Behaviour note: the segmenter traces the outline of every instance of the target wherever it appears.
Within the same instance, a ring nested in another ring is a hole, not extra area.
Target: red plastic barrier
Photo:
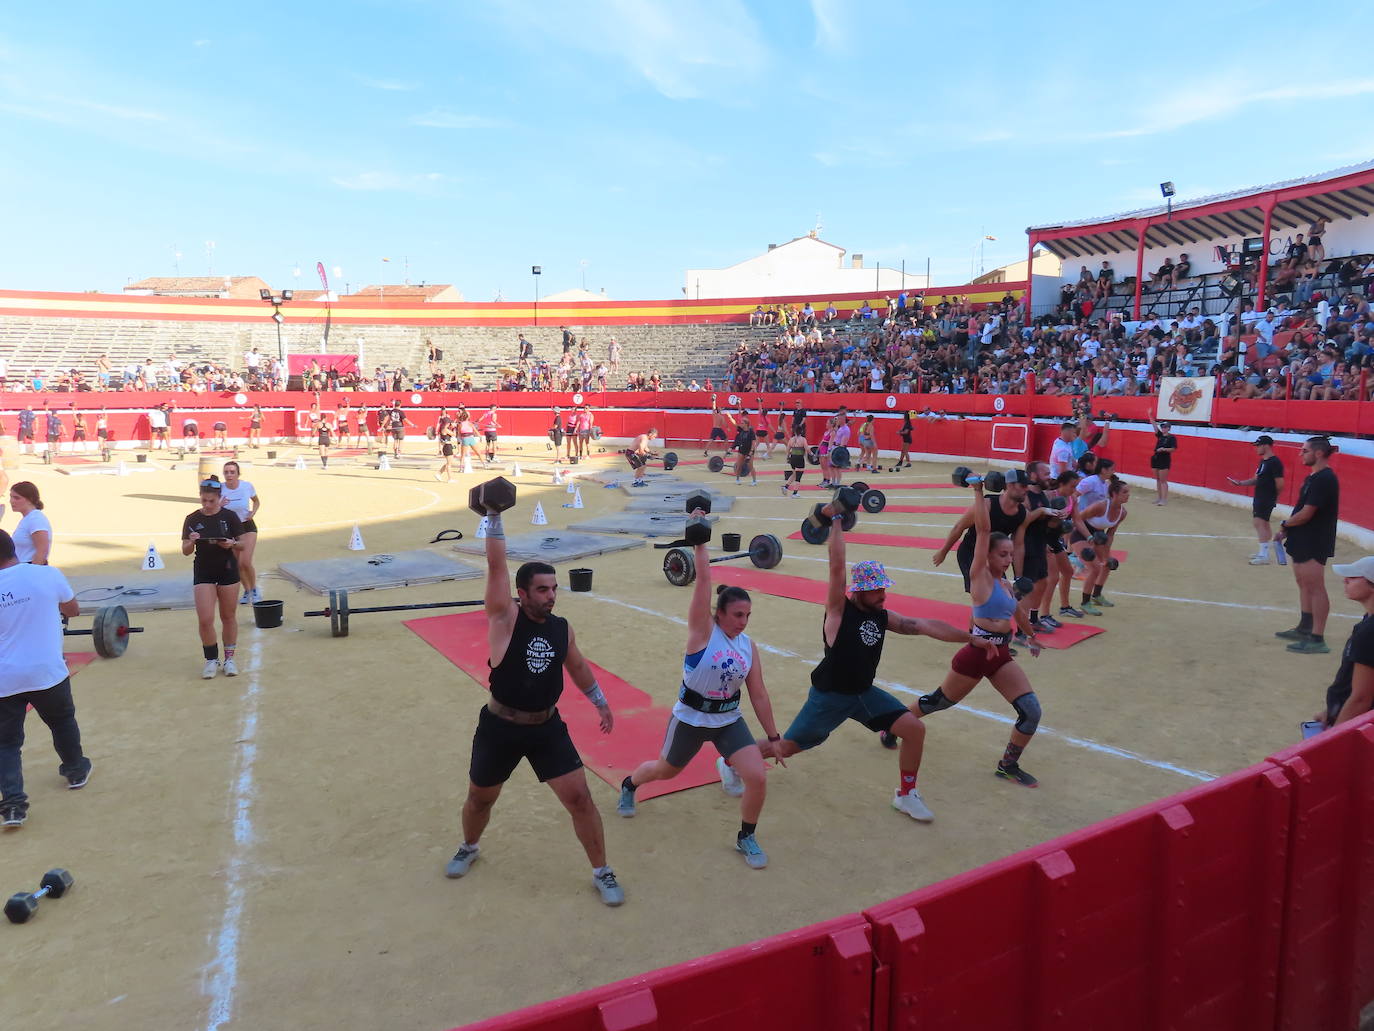
[[[1289,849],[1286,920],[1280,968],[1279,1029],[1354,1029],[1361,1007],[1374,1000],[1374,713],[1270,757],[1291,779],[1294,795],[1294,814]]]
[[[805,1031],[870,1031],[873,963],[869,926],[862,916],[853,914],[686,962],[671,967],[466,1026],[469,1031],[696,1031],[747,1028]]]
[[[1086,1029],[1263,1028],[1273,1026],[1292,788],[1282,770],[1266,762],[870,909],[877,959],[874,1027],[895,1029],[1046,1028]]]

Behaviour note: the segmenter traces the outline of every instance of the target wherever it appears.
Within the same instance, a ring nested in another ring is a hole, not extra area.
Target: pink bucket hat
[[[865,560],[855,564],[852,569],[852,590],[858,592],[869,591],[893,587],[893,581],[887,576],[884,566],[880,562],[872,560]]]

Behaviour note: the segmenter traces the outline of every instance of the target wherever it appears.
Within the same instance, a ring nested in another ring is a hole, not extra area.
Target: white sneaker
[[[219,669],[219,661],[214,659],[210,659],[205,662],[202,674],[202,679],[213,679],[216,675]]]
[[[238,668],[233,658],[227,658],[223,664],[223,671],[226,676],[233,677],[238,675]]]
[[[260,588],[256,586],[252,589],[251,596],[251,601],[254,603],[258,603],[263,600]]]
[[[892,802],[893,808],[920,822],[931,822],[934,818],[934,814],[926,804],[918,791],[914,790],[904,795],[895,792]]]
[[[1249,564],[1254,566],[1267,565],[1269,564],[1269,558],[1267,555],[1257,553],[1249,558]]]
[[[744,785],[742,779],[728,764],[723,757],[718,757],[716,761],[716,768],[721,780],[722,790],[731,797],[741,797],[744,793]]]

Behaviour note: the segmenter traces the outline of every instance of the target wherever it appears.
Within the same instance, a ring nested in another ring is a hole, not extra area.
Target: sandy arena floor
[[[461,839],[457,819],[482,689],[402,625],[403,613],[355,617],[349,639],[331,639],[326,620],[300,617],[322,600],[268,575],[264,595],[286,599],[286,626],[260,632],[241,608],[240,677],[204,682],[192,611],[134,614],[146,629],[121,659],[91,662],[73,680],[93,780],[80,793],[65,790],[42,722],[29,718],[25,773],[33,810],[25,828],[0,835],[0,893],[34,889],[45,868],[68,866],[78,885],[23,927],[0,923],[6,960],[5,1025],[27,1031],[144,1028],[442,1029],[861,908],[1245,765],[1290,742],[1320,702],[1355,614],[1332,576],[1331,656],[1293,656],[1271,634],[1295,623],[1296,591],[1288,569],[1247,565],[1254,546],[1247,512],[1178,498],[1162,510],[1139,488],[1118,542],[1131,556],[1107,587],[1117,606],[1095,621],[1109,632],[1033,661],[1022,655],[1046,715],[1024,763],[1042,782],[1031,792],[992,777],[1005,740],[1008,708],[986,683],[962,707],[930,718],[921,788],[938,819],[921,826],[890,809],[896,759],[854,723],[773,774],[759,835],[772,864],[750,872],[732,850],[738,807],[715,784],[647,801],[634,821],[616,818],[614,789],[589,775],[628,904],[613,911],[597,903],[586,862],[561,806],[524,766],[505,790],[470,876],[449,882],[442,867]],[[263,497],[258,565],[346,555],[351,525],[360,523],[369,554],[420,548],[443,527],[475,528],[466,489],[488,473],[441,485],[423,470],[379,472],[337,459],[328,471],[255,466],[244,451],[244,474]],[[133,575],[151,539],[171,568],[191,573],[176,544],[181,518],[195,506],[195,467],[126,476],[68,476],[25,458],[19,476],[39,484],[56,531],[54,563],[70,574]],[[676,694],[687,592],[664,581],[660,552],[644,549],[572,563],[595,568],[594,593],[559,595],[585,654],[668,705]],[[790,655],[766,654],[765,675],[781,727],[798,711],[819,646],[820,607],[755,594],[751,636]],[[823,578],[824,550],[786,539],[817,495],[783,500],[774,475],[742,488],[715,531],[772,532],[785,539],[781,573]],[[954,561],[935,571],[928,550],[852,546],[848,557],[883,559],[902,593],[963,601]],[[892,636],[880,675],[920,694],[939,684],[955,646]],[[521,531],[539,499],[554,526],[623,507],[623,492],[587,486],[584,512],[569,511],[564,489],[527,475],[507,532]],[[480,580],[370,593],[358,605],[481,597]],[[871,532],[941,536],[956,516],[882,514],[861,520]],[[968,493],[949,489],[891,491],[890,504],[960,504]],[[900,478],[948,484],[945,467],[919,464]],[[728,491],[734,482],[693,464],[679,470]]]

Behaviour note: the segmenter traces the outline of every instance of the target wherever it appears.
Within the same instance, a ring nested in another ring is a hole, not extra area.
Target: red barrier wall
[[[1374,1000],[1374,717],[1373,712],[1246,769],[858,913],[469,1026],[476,1031],[662,1031],[761,1027],[909,1031],[984,1029],[1315,1031],[1353,1030],[1360,1008]]]
[[[794,931],[468,1026],[470,1031],[691,1031],[698,1029],[774,1029],[790,1031],[868,1031],[871,1027],[872,954],[867,921],[855,914]]]
[[[1011,466],[1031,456],[1047,458],[1057,431],[1057,419],[1068,416],[1069,399],[1039,396],[838,394],[741,394],[717,391],[722,407],[743,403],[755,412],[760,395],[775,419],[798,402],[809,412],[828,412],[844,404],[853,412],[876,412],[879,448],[898,449],[899,412],[932,407],[952,415],[979,416],[975,419],[914,420],[913,452],[959,456],[988,456],[989,464]],[[708,437],[710,394],[704,392],[472,393],[395,393],[328,393],[320,395],[321,410],[334,412],[345,398],[355,410],[365,404],[370,409],[369,431],[377,431],[375,409],[400,399],[419,435],[437,422],[439,408],[467,404],[474,412],[495,403],[501,409],[502,433],[507,436],[542,436],[549,425],[551,405],[591,404],[605,436],[631,436],[656,425],[667,448]],[[15,432],[15,411],[31,404],[40,414],[44,401],[62,411],[70,434],[70,404],[75,404],[88,415],[89,435],[94,439],[93,413],[105,408],[117,442],[150,440],[145,408],[167,401],[180,409],[171,420],[171,437],[179,438],[183,410],[208,410],[198,418],[203,437],[217,418],[227,422],[229,437],[246,437],[249,405],[236,405],[233,395],[193,395],[182,393],[128,394],[115,392],[75,394],[0,393],[0,422],[11,435]],[[1170,481],[1248,497],[1247,489],[1233,487],[1225,477],[1247,478],[1254,470],[1257,455],[1249,441],[1182,433]],[[1231,405],[1263,406],[1233,413],[1245,425],[1284,427],[1290,424],[1276,417],[1286,414],[1309,426],[1312,412],[1330,413],[1332,425],[1354,426],[1374,436],[1374,402],[1226,402]],[[1338,453],[1331,462],[1342,482],[1342,519],[1374,530],[1374,459]],[[1148,463],[1154,439],[1146,423],[1115,428],[1098,452],[1117,460],[1119,472],[1154,478]],[[265,409],[264,439],[293,436],[314,395],[299,393],[262,393],[247,396]],[[1293,504],[1304,475],[1295,444],[1280,442],[1277,450],[1287,469],[1281,503]],[[1148,419],[1154,408],[1154,398],[1111,399],[1111,412],[1123,418]],[[813,441],[819,439],[825,415],[809,416],[806,430]],[[1024,438],[1026,449],[1009,448]]]

